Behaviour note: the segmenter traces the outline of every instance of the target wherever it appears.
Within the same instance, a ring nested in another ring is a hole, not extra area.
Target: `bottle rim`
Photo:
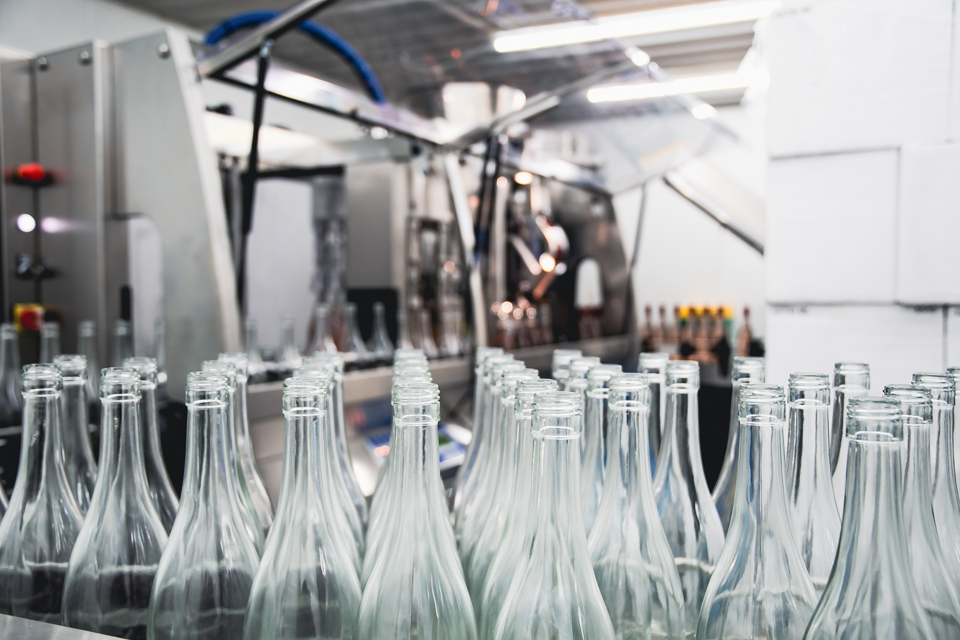
[[[392,401],[394,405],[411,404],[431,404],[439,402],[439,387],[434,383],[426,383],[422,382],[416,383],[410,383],[397,385],[394,389],[392,395]]]
[[[828,374],[815,372],[796,372],[789,375],[788,385],[791,390],[814,390],[829,389],[830,383],[830,378]]]
[[[615,392],[636,391],[649,386],[651,379],[651,374],[639,372],[635,373],[621,373],[612,377],[608,383],[608,387],[611,393]]]
[[[551,391],[553,392],[540,393],[535,396],[533,408],[534,416],[569,417],[579,416],[582,412],[582,398],[579,393],[564,391]]]
[[[901,404],[898,399],[881,397],[868,396],[850,399],[847,406],[846,427],[846,435],[854,439],[876,441],[903,441],[903,414]]]
[[[22,393],[40,397],[58,395],[62,390],[62,375],[59,367],[50,363],[24,365],[22,372]]]
[[[956,390],[956,381],[954,377],[948,373],[919,372],[913,374],[912,379],[914,384],[918,384],[928,388],[939,390]]]
[[[517,402],[531,402],[531,410],[532,408],[532,402],[536,396],[540,394],[558,390],[558,385],[556,380],[543,379],[541,378],[534,380],[525,380],[518,382],[516,392]]]
[[[140,374],[135,368],[123,367],[108,367],[101,370],[100,382],[99,386],[101,399],[106,402],[111,401],[137,400],[141,397]]]
[[[525,368],[514,371],[507,371],[503,373],[501,380],[502,398],[506,399],[510,397],[515,396],[518,384],[524,381],[534,381],[539,379],[539,370]]]
[[[582,356],[571,359],[568,369],[570,373],[570,377],[580,378],[584,378],[592,367],[602,364],[600,358],[595,356]]]
[[[615,376],[622,373],[622,366],[614,364],[601,364],[588,369],[587,376],[588,381],[608,381]]]
[[[122,367],[135,369],[139,374],[142,383],[148,383],[156,384],[159,367],[155,358],[143,356],[133,356],[125,359]]]
[[[869,365],[865,363],[851,362],[837,362],[834,366],[834,373],[864,373],[869,374]]]
[[[63,354],[53,357],[53,363],[61,368],[61,374],[63,378],[81,378],[85,381],[87,377],[87,359],[84,355],[70,354]]]

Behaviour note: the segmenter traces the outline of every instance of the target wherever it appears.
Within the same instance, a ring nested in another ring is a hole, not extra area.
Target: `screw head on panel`
[[[81,50],[79,54],[79,62],[84,65],[86,65],[90,63],[92,59],[92,56],[89,50]]]
[[[170,48],[168,44],[164,42],[158,46],[158,55],[161,59],[165,59],[170,57],[171,52]]]
[[[42,56],[37,59],[37,66],[40,71],[46,71],[49,67],[48,59],[44,56]]]

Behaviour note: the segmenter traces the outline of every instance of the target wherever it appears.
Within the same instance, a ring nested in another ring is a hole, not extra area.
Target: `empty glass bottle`
[[[179,501],[173,488],[163,460],[159,437],[157,399],[157,389],[158,363],[154,358],[144,357],[127,358],[124,365],[137,371],[140,377],[140,427],[142,443],[142,457],[150,498],[159,515],[165,530],[168,534],[172,529],[179,506]]]
[[[517,445],[516,391],[519,384],[540,379],[536,369],[520,369],[502,374],[501,393],[500,423],[494,434],[493,444],[497,453],[492,459],[493,464],[488,475],[487,486],[478,488],[479,501],[486,502],[485,515],[481,515],[472,521],[476,527],[472,532],[469,524],[464,529],[463,538],[466,542],[473,535],[477,536],[472,550],[467,549],[468,561],[464,564],[468,587],[475,610],[479,607],[486,575],[501,539],[509,506],[507,502],[510,498],[510,487],[507,483],[512,481]],[[470,544],[465,542],[464,547]]]
[[[402,308],[397,310],[397,319],[398,333],[397,348],[408,349],[416,348],[413,342],[409,318],[406,312]]]
[[[604,440],[608,427],[608,383],[612,377],[622,373],[621,365],[598,365],[589,370],[587,377],[586,401],[584,406],[583,431],[582,439],[586,441],[583,450],[581,465],[581,504],[584,510],[584,523],[585,531],[588,535],[593,526],[603,489],[604,465]]]
[[[281,339],[279,353],[276,365],[277,374],[282,378],[288,375],[301,364],[302,360],[296,341],[294,319],[290,316],[283,316],[280,321]]]
[[[698,411],[699,365],[694,361],[670,361],[666,371],[666,404],[664,433],[654,481],[654,492],[662,524],[679,572],[684,596],[685,628],[689,634],[696,628],[703,596],[724,543],[724,533],[704,476],[700,452]]]
[[[934,442],[932,499],[935,523],[943,553],[944,567],[956,593],[960,596],[960,514],[960,496],[957,489],[955,461],[953,456],[955,433],[955,381],[951,375],[932,373],[918,373],[913,375],[913,383],[931,390],[933,406],[933,430],[930,439]]]
[[[161,316],[155,319],[154,324],[154,336],[153,357],[156,361],[157,373],[156,388],[154,393],[160,402],[164,401],[168,398],[167,387],[166,346],[166,335],[164,318]]]
[[[60,368],[62,377],[62,392],[60,397],[61,427],[63,446],[64,471],[82,513],[86,514],[94,491],[98,470],[90,444],[86,390],[87,363],[83,356],[75,355],[59,355],[54,357],[53,364]]]
[[[932,502],[931,435],[933,407],[931,389],[910,385],[889,385],[884,388],[884,396],[900,401],[904,422],[903,426],[907,447],[902,503],[904,534],[908,552],[908,563],[923,608],[936,638],[960,638],[960,601],[946,573],[946,563],[939,540]]]
[[[579,393],[551,392],[537,395],[534,401],[532,431],[538,468],[532,508],[533,533],[512,581],[493,634],[496,640],[526,640],[530,638],[580,638],[594,640],[614,640],[615,634],[593,571],[582,522],[582,508],[579,497],[580,490],[579,439],[582,434],[582,401]]]
[[[266,381],[267,375],[267,370],[260,350],[258,336],[258,326],[256,318],[247,317],[244,323],[244,351],[248,358],[248,381],[251,383],[257,383]]]
[[[376,360],[382,362],[389,362],[393,356],[394,346],[389,337],[385,316],[385,306],[383,302],[374,302],[373,306],[374,320],[373,331],[368,349],[373,355]]]
[[[830,435],[830,381],[826,374],[796,373],[790,375],[788,391],[787,488],[792,510],[793,533],[797,548],[819,597],[825,588],[834,564],[840,532],[840,516],[832,488],[829,457]]]
[[[245,353],[220,353],[217,360],[231,364],[235,367],[237,388],[234,420],[236,447],[239,457],[240,472],[258,518],[266,534],[272,525],[273,519],[273,508],[255,459],[250,433],[247,397],[248,376],[247,375],[248,359]]]
[[[851,398],[867,396],[870,386],[869,365],[858,363],[836,363],[834,370],[834,390],[831,429],[831,461],[833,466],[832,477],[835,496],[839,509],[843,511],[846,475],[846,460],[848,445],[845,435],[844,420],[846,416],[846,406]]]
[[[421,309],[419,317],[420,341],[420,347],[429,359],[436,359],[440,355],[434,338],[432,316],[430,311],[425,309]]]
[[[347,330],[345,346],[345,351],[343,355],[345,362],[349,365],[364,366],[370,362],[373,357],[363,341],[359,329],[357,317],[357,306],[353,303],[346,303],[344,310]]]
[[[140,397],[140,374],[134,369],[103,369],[100,386],[103,409],[101,413],[101,464],[93,499],[71,555],[63,591],[63,625],[119,637],[146,640],[149,598],[162,553],[167,541],[167,533],[151,498],[142,456]]]
[[[437,487],[440,480],[437,432],[439,413],[439,390],[432,382],[398,389],[394,395],[394,419],[399,425],[397,442],[401,503],[395,506],[396,517],[392,522],[393,535],[389,538],[365,587],[360,607],[358,640],[408,639],[439,640],[475,640],[477,636],[473,610],[463,576],[456,566],[456,556],[448,537],[446,544],[442,539],[450,530]]]
[[[818,597],[795,544],[785,481],[787,477],[786,451],[786,404],[782,386],[758,383],[742,383],[739,389],[739,420],[740,424],[738,466],[733,512],[724,547],[704,595],[697,632],[697,640],[755,638],[800,639],[813,613]]]
[[[100,373],[96,322],[89,320],[85,320],[78,323],[77,353],[85,357],[87,364],[87,398],[89,403],[97,408],[97,416],[99,412],[99,381]]]
[[[60,326],[58,322],[52,321],[42,321],[40,328],[40,363],[52,363],[55,357],[61,353],[60,344]]]
[[[240,509],[240,515],[250,538],[258,554],[262,553],[265,538],[269,528],[260,518],[243,474],[237,442],[237,373],[233,364],[222,361],[203,361],[202,372],[188,374],[188,381],[208,375],[223,376],[227,381],[226,401],[223,438],[226,444],[228,473],[232,480],[229,487],[236,491],[237,503]]]
[[[307,350],[308,355],[318,352],[337,353],[337,346],[332,334],[332,325],[331,310],[328,304],[321,303],[315,307],[314,318],[314,338],[313,342]]]
[[[9,426],[20,424],[23,401],[21,390],[20,365],[18,333],[15,325],[11,323],[2,323],[0,327],[0,425]]]
[[[483,436],[485,402],[487,391],[484,373],[485,362],[488,357],[503,356],[503,349],[492,347],[477,347],[475,355],[473,407],[472,422],[472,437],[465,453],[464,461],[458,470],[455,481],[454,510],[458,508],[462,498],[462,491],[474,467],[479,447],[479,442]]]
[[[575,349],[558,349],[553,351],[551,375],[558,383],[560,390],[565,390],[565,386],[569,376],[569,369],[571,361],[582,356],[582,351]]]
[[[82,525],[83,516],[77,504],[64,471],[59,399],[62,389],[60,369],[51,363],[25,366],[22,381],[24,403],[22,448],[17,478],[7,511],[0,523],[0,613],[52,623],[60,623],[63,586],[69,558]]]
[[[899,403],[892,398],[849,398],[844,421],[848,446],[846,493],[836,565],[805,634],[805,640],[838,639],[870,639],[935,638],[919,598],[908,563],[901,504],[902,473],[900,461],[903,438],[903,421]]]
[[[285,435],[283,474],[276,520],[267,541],[260,567],[252,586],[245,617],[244,640],[282,640],[302,638],[353,640],[356,630],[361,594],[360,584],[353,566],[341,551],[323,503],[326,480],[321,471],[326,463],[323,459],[319,425],[327,409],[327,392],[316,383],[288,378],[284,385],[283,404]]]
[[[441,357],[451,358],[460,355],[461,351],[461,326],[462,322],[457,309],[451,305],[440,310],[441,338],[438,349]]]
[[[242,632],[245,612],[259,560],[257,552],[241,517],[241,507],[237,500],[236,475],[227,462],[232,459],[228,449],[227,378],[214,374],[201,374],[188,377],[186,396],[188,414],[186,463],[180,508],[157,571],[150,600],[148,619],[148,639],[153,640],[236,640]]]
[[[115,322],[113,333],[114,341],[113,349],[112,366],[116,367],[120,367],[126,358],[135,356],[134,350],[133,331],[131,321],[120,319]]]
[[[648,441],[650,449],[649,453],[651,474],[655,474],[656,468],[656,461],[659,454],[664,422],[665,400],[665,375],[666,367],[670,355],[666,353],[641,353],[639,358],[638,372],[647,374],[650,393],[650,409],[648,422]]]
[[[539,380],[518,383],[514,408],[517,424],[516,429],[515,462],[512,476],[514,480],[508,485],[511,490],[507,501],[508,511],[501,541],[487,571],[482,591],[481,604],[475,610],[479,623],[480,639],[492,638],[497,621],[517,568],[528,549],[528,544],[536,530],[536,522],[532,515],[531,503],[534,498],[535,461],[534,456],[534,443],[531,428],[533,403],[538,394],[556,391],[558,386],[556,380]]]
[[[588,538],[588,547],[594,572],[618,639],[663,638],[677,640],[684,639],[683,595],[675,562],[661,525],[653,492],[648,442],[648,420],[652,412],[650,374],[620,374],[609,381],[607,453],[603,491],[596,520]]]
[[[712,496],[725,533],[728,531],[736,494],[736,477],[738,469],[738,463],[740,424],[738,416],[738,402],[740,386],[745,383],[764,383],[764,371],[765,367],[763,358],[736,356],[733,362],[731,374],[732,396],[727,446],[721,471],[713,491]]]

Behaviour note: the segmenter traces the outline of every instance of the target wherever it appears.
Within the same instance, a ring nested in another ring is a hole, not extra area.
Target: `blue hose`
[[[358,76],[373,101],[384,105],[387,101],[382,86],[370,65],[352,46],[337,33],[314,21],[306,21],[299,25],[300,29],[315,40],[331,49],[342,57],[352,68]],[[260,25],[276,17],[279,12],[263,10],[242,13],[225,20],[206,34],[204,41],[206,45],[213,46],[226,37],[239,30]]]

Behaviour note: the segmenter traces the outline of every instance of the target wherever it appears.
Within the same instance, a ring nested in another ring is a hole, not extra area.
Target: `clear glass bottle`
[[[241,473],[254,508],[266,534],[273,524],[273,507],[263,481],[254,455],[249,426],[248,401],[248,358],[243,352],[220,353],[217,360],[232,364],[236,371],[237,390],[234,421],[236,429],[235,435]]]
[[[21,414],[23,403],[21,388],[19,345],[18,333],[15,325],[11,323],[2,323],[0,327],[0,425],[5,426],[21,425]]]
[[[736,491],[731,520],[724,546],[704,595],[697,632],[697,640],[756,638],[801,639],[819,599],[795,544],[786,484],[786,402],[782,386],[758,383],[741,383],[738,398],[740,431]]]
[[[648,423],[648,441],[650,449],[649,453],[651,474],[655,474],[656,468],[656,461],[659,454],[664,422],[665,400],[665,377],[666,365],[670,358],[669,353],[640,353],[637,372],[647,374],[650,393],[650,410]]]
[[[22,448],[17,478],[7,511],[0,523],[0,613],[56,624],[60,622],[63,585],[70,555],[82,525],[83,517],[64,472],[59,400],[63,385],[59,368],[50,363],[24,366],[22,382],[24,403]]]
[[[87,364],[87,399],[91,406],[97,408],[92,414],[99,415],[99,379],[100,375],[97,333],[96,323],[91,320],[85,320],[78,323],[77,353],[85,357]]]
[[[148,639],[153,640],[236,640],[242,632],[245,610],[259,562],[258,554],[241,516],[241,506],[237,500],[236,474],[229,463],[228,422],[228,382],[226,377],[209,373],[188,375],[186,398],[188,414],[186,462],[180,508],[157,571],[150,600],[148,619]]]
[[[243,636],[245,640],[291,640],[305,637],[328,640],[354,640],[361,596],[360,584],[353,566],[340,550],[324,504],[324,490],[327,480],[322,473],[325,464],[319,426],[327,409],[327,390],[316,383],[289,378],[284,384],[283,403],[285,426],[283,474],[275,524],[268,538],[259,570],[253,583],[246,612]]]
[[[368,349],[373,355],[376,360],[383,363],[387,363],[392,359],[394,351],[394,345],[390,339],[386,324],[385,311],[385,306],[383,302],[375,302],[373,305],[374,321],[373,332]]]
[[[832,478],[835,496],[839,509],[843,511],[845,491],[846,471],[846,460],[848,445],[845,435],[844,420],[846,416],[846,406],[851,398],[867,396],[870,388],[869,366],[861,363],[836,363],[834,370],[834,389],[831,428],[831,460],[833,467]]]
[[[493,636],[497,640],[523,640],[539,637],[614,640],[615,634],[593,571],[582,521],[582,506],[579,499],[580,487],[579,440],[582,434],[582,400],[578,393],[552,392],[538,395],[534,402],[532,432],[538,466],[534,497],[531,503],[534,532],[511,584]]]
[[[449,305],[441,309],[440,313],[441,325],[441,341],[439,347],[440,357],[450,358],[459,356],[461,352],[461,320],[456,309],[453,305]]]
[[[609,392],[607,385],[611,378],[622,373],[621,365],[599,365],[591,368],[587,375],[586,401],[584,407],[583,431],[582,438],[585,442],[581,462],[581,504],[584,510],[584,523],[585,531],[588,536],[593,526],[603,489],[604,467],[604,439],[608,430],[608,398]]]
[[[205,376],[221,376],[227,380],[226,403],[224,420],[225,424],[222,436],[226,444],[228,472],[231,476],[230,488],[235,490],[237,503],[240,508],[240,515],[246,530],[258,554],[262,552],[269,527],[261,521],[242,471],[241,458],[237,443],[237,371],[231,363],[219,361],[203,361],[202,372],[188,374],[188,383],[193,379],[199,379]]]
[[[401,307],[397,312],[398,339],[397,344],[397,348],[408,349],[416,348],[413,342],[409,318],[406,312]]]
[[[61,427],[63,446],[64,471],[82,514],[87,513],[94,491],[99,467],[95,461],[90,442],[88,420],[88,404],[86,396],[87,386],[86,382],[87,368],[86,358],[79,355],[59,355],[54,357],[53,364],[60,368],[62,377],[62,392],[60,397]]]
[[[731,374],[731,383],[732,387],[731,406],[727,446],[721,471],[713,491],[712,496],[725,533],[728,531],[736,494],[736,477],[738,469],[738,461],[740,425],[738,414],[738,396],[740,385],[747,383],[763,383],[765,366],[763,358],[734,356]]]
[[[794,540],[818,596],[822,594],[833,568],[841,527],[840,515],[833,492],[829,459],[830,433],[830,382],[828,374],[796,373],[790,375],[788,388],[787,489],[791,505]]]
[[[100,472],[92,502],[70,557],[63,593],[63,625],[118,637],[146,640],[148,606],[154,579],[167,538],[167,533],[151,498],[142,456],[140,396],[140,374],[135,369],[109,368],[103,370],[100,383],[102,404]]]
[[[373,356],[366,346],[362,339],[358,325],[357,314],[357,306],[353,303],[347,303],[345,306],[345,316],[347,328],[345,351],[343,355],[345,361],[347,365],[366,366],[373,358]]]
[[[296,341],[294,318],[284,315],[281,319],[280,323],[281,333],[281,342],[276,367],[277,374],[282,378],[287,376],[295,369],[301,365],[302,359]]]
[[[582,356],[581,350],[575,349],[557,349],[553,351],[552,358],[551,377],[556,380],[561,390],[565,390],[565,384],[569,377],[569,369],[571,361]]]
[[[179,506],[179,501],[173,487],[163,460],[159,437],[157,397],[158,393],[158,362],[152,357],[132,357],[125,361],[124,366],[136,370],[140,377],[140,426],[142,442],[142,457],[150,498],[159,515],[167,535],[171,531]]]
[[[316,305],[314,315],[314,338],[313,342],[307,350],[309,355],[319,352],[334,353],[338,351],[336,343],[332,335],[332,325],[331,310],[328,304],[323,303]]]
[[[255,318],[247,317],[244,322],[244,351],[248,358],[248,381],[251,383],[258,383],[266,381],[267,377],[267,369],[262,357],[259,345],[258,334],[258,324]]]
[[[901,452],[903,443],[903,420],[899,402],[892,398],[848,398],[844,423],[848,445],[846,494],[837,557],[844,561],[837,563],[804,636],[804,640],[839,639],[869,639],[935,638],[919,598],[908,563],[901,504],[902,490]]]
[[[120,367],[126,358],[135,356],[133,332],[131,321],[120,319],[115,322],[113,331],[114,345],[113,344],[112,367]]]
[[[156,361],[157,373],[156,387],[155,392],[156,397],[164,401],[168,398],[166,383],[167,383],[166,350],[166,334],[164,318],[161,316],[154,319],[154,334],[153,357]]]
[[[669,361],[666,372],[666,405],[664,430],[654,483],[654,491],[662,524],[679,572],[684,596],[685,628],[689,634],[696,628],[703,596],[724,543],[724,532],[705,479],[700,452],[698,408],[699,366],[695,361]]]
[[[469,556],[465,568],[468,588],[475,610],[479,607],[486,575],[501,540],[509,506],[511,479],[516,462],[517,440],[516,392],[518,385],[540,379],[536,369],[521,369],[503,373],[501,385],[501,417],[499,426],[494,435],[496,454],[493,459],[494,465],[488,477],[487,487],[481,487],[477,494],[486,496],[486,515],[476,519],[475,540],[472,550],[468,550]],[[468,528],[464,529],[464,539],[468,534]]]
[[[452,549],[439,538],[450,528],[436,486],[440,481],[437,427],[439,416],[439,390],[433,383],[424,383],[418,387],[408,386],[394,394],[394,419],[400,426],[398,443],[402,458],[398,460],[402,499],[396,510],[398,517],[394,522],[394,532],[380,556],[365,588],[360,608],[358,640],[408,639],[439,640],[475,640],[477,636],[474,614],[463,576],[456,567],[456,555],[450,556]]]
[[[435,359],[439,357],[439,351],[434,338],[432,316],[430,311],[425,309],[421,309],[419,318],[420,338],[420,347],[424,352],[428,359]]]
[[[957,489],[955,460],[953,455],[955,435],[955,380],[951,374],[917,373],[913,375],[913,383],[931,390],[933,405],[933,431],[931,438],[935,444],[933,455],[933,476],[932,497],[934,516],[943,553],[947,576],[951,579],[955,591],[960,598],[960,514],[960,494]]]
[[[597,582],[618,638],[664,638],[680,640],[685,637],[683,608],[684,604],[679,575],[661,524],[653,492],[648,437],[648,423],[653,415],[651,374],[620,374],[609,381],[607,453],[603,491],[596,520],[588,538],[588,548]]]
[[[347,442],[347,425],[344,411],[343,390],[344,361],[341,354],[318,353],[314,356],[318,362],[324,362],[332,364],[335,368],[334,385],[332,392],[333,402],[331,408],[336,438],[336,451],[340,469],[351,500],[356,510],[363,528],[367,525],[369,514],[367,502],[356,478]]]
[[[486,358],[503,355],[503,349],[494,347],[478,347],[475,352],[474,383],[472,420],[472,436],[467,448],[463,462],[458,470],[454,485],[455,489],[453,509],[457,510],[462,498],[462,490],[470,475],[474,466],[479,447],[479,443],[483,435],[485,401],[487,390],[484,375]]]
[[[900,401],[904,422],[903,427],[907,445],[902,504],[904,535],[908,552],[908,563],[923,607],[936,638],[960,638],[960,601],[947,573],[947,565],[941,546],[935,521],[932,499],[931,433],[933,421],[933,406],[931,389],[912,385],[889,385],[884,388],[884,396]]]
[[[533,403],[538,394],[558,391],[556,380],[539,380],[520,383],[517,388],[514,412],[517,419],[515,463],[513,473],[514,480],[509,486],[511,490],[507,503],[509,509],[502,535],[502,539],[489,566],[482,591],[481,604],[475,610],[479,623],[480,639],[492,638],[499,615],[513,579],[535,530],[536,522],[532,517],[531,503],[534,498],[534,479],[537,475],[535,471],[534,444],[531,428]]]
[[[61,353],[60,342],[60,326],[58,322],[52,321],[42,321],[40,328],[40,363],[52,363],[55,357]]]
[[[500,358],[493,358],[488,377],[489,393],[488,407],[489,417],[485,430],[486,441],[478,456],[476,466],[471,476],[472,488],[464,497],[455,516],[454,526],[455,536],[462,566],[466,570],[473,549],[485,523],[495,477],[499,465],[498,454],[498,445],[502,428],[501,420],[503,415],[502,390],[503,375],[508,372],[526,369],[523,364],[514,360],[496,362]]]

